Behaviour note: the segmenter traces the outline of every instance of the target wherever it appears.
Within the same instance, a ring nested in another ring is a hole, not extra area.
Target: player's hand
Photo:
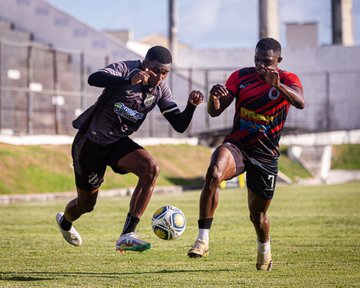
[[[265,81],[269,84],[274,87],[278,87],[280,84],[280,78],[279,73],[277,69],[271,66],[269,66],[265,68],[265,72],[264,75]]]
[[[190,93],[189,97],[188,102],[195,106],[197,106],[203,102],[204,98],[203,94],[200,91],[194,90]]]
[[[147,84],[150,77],[156,77],[157,75],[152,71],[147,68],[143,71],[144,70],[141,70],[131,78],[131,84],[134,85],[141,83],[144,85],[146,85]]]
[[[210,97],[213,102],[215,111],[220,109],[220,103],[219,98],[222,97],[226,96],[228,93],[227,88],[219,84],[217,84],[213,86],[210,91]]]

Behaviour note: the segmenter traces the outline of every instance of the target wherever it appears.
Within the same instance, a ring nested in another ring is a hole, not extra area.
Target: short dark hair
[[[277,52],[281,53],[281,44],[276,40],[272,38],[263,38],[257,43],[256,48],[256,49],[267,50],[274,50],[272,51]]]
[[[146,60],[153,61],[158,61],[163,64],[171,64],[172,62],[172,56],[169,50],[166,48],[162,46],[154,46],[148,50],[146,55],[145,58]]]

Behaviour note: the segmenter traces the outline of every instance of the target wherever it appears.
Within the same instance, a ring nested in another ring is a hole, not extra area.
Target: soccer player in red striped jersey
[[[227,180],[246,172],[246,179],[248,194],[248,205],[251,219],[257,235],[258,252],[256,266],[258,270],[270,271],[272,267],[272,259],[270,245],[270,223],[267,212],[273,197],[278,170],[279,146],[279,140],[289,109],[291,105],[299,109],[304,109],[303,89],[300,80],[295,74],[279,69],[278,65],[282,60],[280,43],[272,38],[264,38],[257,43],[254,58],[255,66],[240,69],[232,73],[226,82],[225,86],[218,84],[213,86],[210,92],[208,107],[208,113],[213,117],[219,116],[235,99],[235,112],[232,131],[225,138],[223,143],[213,152],[200,199],[200,210],[198,224],[199,230],[198,237],[193,246],[188,252],[188,256],[193,258],[205,256],[209,251],[209,233],[219,198],[219,185],[222,181]]]

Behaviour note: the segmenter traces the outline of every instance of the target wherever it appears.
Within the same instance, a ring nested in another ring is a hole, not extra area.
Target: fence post
[[[85,64],[85,56],[83,51],[81,51],[80,56],[80,94],[81,92],[80,100],[80,106],[82,111],[84,111],[86,107],[85,98],[85,76],[86,78],[85,71],[86,73]]]
[[[326,131],[331,131],[331,125],[332,127],[331,120],[331,111],[330,92],[330,74],[327,70],[325,73],[325,82],[326,88],[325,86],[326,96],[325,110],[326,124]]]
[[[3,66],[2,55],[3,44],[0,38],[0,133],[1,135],[2,127],[2,89],[3,83],[2,78],[3,80],[3,74],[5,71]]]
[[[193,89],[193,69],[190,67],[188,70],[188,93],[190,96],[190,94]],[[187,134],[188,138],[191,134],[192,126],[193,121],[191,121],[189,125],[188,131]]]
[[[60,96],[58,95],[59,87],[58,77],[57,64],[57,51],[54,49],[52,49],[53,59],[53,75],[54,87],[54,91],[53,95],[54,99],[53,103],[54,107],[54,111],[55,115],[54,114],[55,122],[55,133],[56,135],[60,134],[61,130],[61,114],[60,107],[58,104],[58,99],[56,99]]]
[[[30,88],[30,84],[32,83],[33,79],[33,54],[32,47],[33,46],[29,45],[27,51],[27,102],[27,134],[31,135],[33,132],[33,94]]]
[[[173,83],[174,83],[174,79],[173,79],[175,71],[177,71],[174,69],[176,69],[174,65],[173,66],[171,73],[170,71],[169,80],[169,87],[173,94],[174,89],[173,91],[174,86]],[[169,129],[168,134],[169,137],[173,137],[173,130],[171,126],[172,125],[169,125]]]
[[[110,57],[111,56],[107,55],[105,57],[105,66],[108,66],[110,63]]]
[[[223,118],[224,122],[223,123],[224,127],[226,127],[230,124],[227,123],[229,122],[231,123],[230,125],[232,124],[229,120],[229,109],[225,109]],[[227,77],[226,73],[224,73],[223,83],[226,83]]]
[[[207,95],[207,91],[209,91],[209,71],[207,68],[205,71],[205,90],[206,95]],[[210,117],[208,113],[206,111],[205,113],[205,126],[207,131],[209,131],[210,127],[210,120],[209,116]],[[206,97],[205,95],[206,99],[206,103],[209,100],[207,96]]]
[[[155,123],[154,116],[155,118],[154,114],[156,113],[149,113],[149,133],[148,131],[149,137],[154,137],[154,121]]]

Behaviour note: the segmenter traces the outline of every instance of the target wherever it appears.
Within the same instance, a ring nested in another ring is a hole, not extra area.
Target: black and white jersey
[[[113,85],[106,87],[96,103],[81,115],[74,122],[74,127],[80,129],[86,121],[88,124],[85,134],[86,138],[95,143],[106,145],[116,142],[122,137],[130,135],[140,127],[149,112],[157,105],[163,114],[176,110],[178,107],[174,100],[170,89],[166,83],[162,82],[156,88],[141,84],[131,85],[131,81],[125,81],[126,84]],[[129,79],[141,69],[141,61],[124,61],[122,62],[114,63],[104,68],[99,70],[124,79]]]

